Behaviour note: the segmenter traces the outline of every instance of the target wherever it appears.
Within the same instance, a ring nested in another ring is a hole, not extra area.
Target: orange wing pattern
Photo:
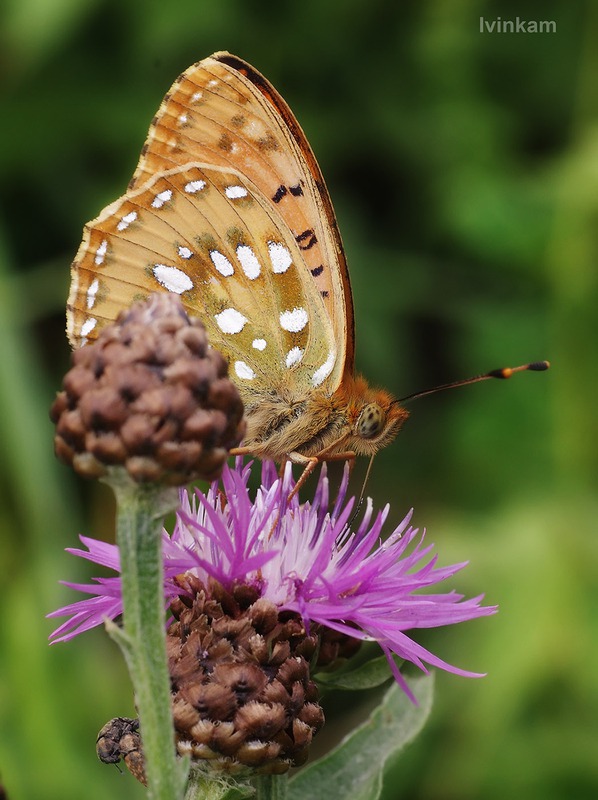
[[[331,322],[336,349],[334,368],[329,380],[332,389],[339,385],[345,372],[352,374],[354,357],[353,308],[346,262],[331,202],[318,165],[304,134],[286,103],[273,87],[247,63],[227,53],[218,53],[188,68],[175,82],[165,97],[153,121],[137,168],[129,186],[130,194],[164,172],[193,162],[237,172],[254,187],[254,197],[261,193],[271,205],[273,218],[280,217],[279,228],[288,230],[298,250],[297,267],[310,274]],[[91,271],[84,278],[85,239],[73,265],[73,285],[69,299],[69,336],[73,345],[79,344],[82,328],[93,339],[102,323],[91,330],[85,319],[90,289],[94,291],[94,266],[101,284],[102,266],[95,251]],[[133,293],[138,278],[128,269],[125,280]],[[105,284],[97,296],[96,312],[107,292]],[[98,219],[122,203],[122,199],[107,208]],[[137,295],[152,288],[139,285]],[[121,291],[122,303],[133,299]],[[191,300],[189,309],[198,313],[205,303],[195,309]],[[111,313],[105,309],[104,317],[110,318]],[[95,220],[86,227],[93,229]]]

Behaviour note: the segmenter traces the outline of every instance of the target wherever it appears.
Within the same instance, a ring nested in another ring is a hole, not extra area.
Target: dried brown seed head
[[[179,753],[189,753],[194,760],[203,759],[212,770],[239,773],[278,773],[305,761],[313,734],[323,725],[323,712],[317,701],[317,687],[311,679],[308,662],[296,652],[307,638],[304,626],[296,615],[281,614],[274,604],[257,596],[256,588],[249,586],[235,586],[230,592],[213,580],[205,588],[196,578],[186,575],[178,580],[187,591],[193,586],[194,596],[178,598],[171,604],[175,620],[167,633],[170,675],[173,689],[175,729]]]
[[[86,477],[102,477],[113,466],[123,466],[135,481],[179,485],[198,478],[209,480],[218,478],[230,450],[240,444],[245,432],[242,403],[237,389],[227,376],[227,365],[221,354],[209,347],[205,330],[201,322],[186,315],[178,297],[172,294],[156,294],[121,314],[114,324],[104,328],[97,340],[75,351],[72,356],[73,366],[63,380],[63,388],[51,407],[51,419],[56,423],[55,450],[58,457]]]

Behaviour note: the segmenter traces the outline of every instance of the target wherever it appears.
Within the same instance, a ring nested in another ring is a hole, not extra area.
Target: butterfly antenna
[[[491,378],[506,379],[510,378],[515,373],[526,371],[546,371],[550,366],[550,361],[540,361],[526,364],[515,367],[507,367],[490,371],[486,373],[475,376],[465,379],[442,384],[432,388],[414,393],[399,399],[393,402],[402,403],[419,398],[445,390],[477,383]]]

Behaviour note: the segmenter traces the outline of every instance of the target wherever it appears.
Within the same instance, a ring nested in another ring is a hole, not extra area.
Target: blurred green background
[[[118,652],[102,630],[49,649],[47,612],[76,598],[58,579],[85,580],[95,571],[64,553],[80,532],[107,538],[112,535],[112,501],[105,489],[79,481],[54,459],[48,409],[68,362],[63,316],[70,267],[85,222],[125,191],[152,116],[173,79],[190,64],[218,49],[229,49],[253,63],[273,82],[294,109],[319,159],[336,208],[351,268],[356,308],[358,366],[371,379],[401,394],[504,365],[550,357],[554,369],[419,400],[399,440],[378,457],[369,489],[379,506],[392,499],[395,522],[413,505],[444,563],[467,559],[472,563],[451,585],[501,605],[499,616],[418,637],[446,660],[489,675],[478,682],[440,674],[436,706],[427,729],[387,776],[385,799],[445,800],[479,798],[593,798],[598,796],[598,540],[596,536],[596,355],[598,252],[598,3],[575,2],[334,0],[271,4],[255,0],[115,1],[109,0],[4,0],[0,13],[1,126],[0,307],[1,600],[0,651],[0,777],[11,800],[143,797],[131,778],[99,763],[94,752],[95,733],[111,716],[133,714],[128,680]],[[556,34],[480,34],[480,20],[513,19],[555,20]]]

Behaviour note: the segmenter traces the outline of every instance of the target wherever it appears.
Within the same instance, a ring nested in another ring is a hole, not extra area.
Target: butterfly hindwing
[[[211,344],[229,357],[231,373],[246,397],[252,393],[265,395],[284,385],[304,396],[312,387],[339,381],[334,332],[318,288],[304,267],[302,252],[274,207],[246,177],[230,170],[201,164],[179,167],[160,173],[106,208],[98,218],[87,225],[83,241],[73,266],[74,280],[69,300],[71,337],[78,346],[135,300],[161,288],[179,294],[188,312],[198,315],[207,327]]]

